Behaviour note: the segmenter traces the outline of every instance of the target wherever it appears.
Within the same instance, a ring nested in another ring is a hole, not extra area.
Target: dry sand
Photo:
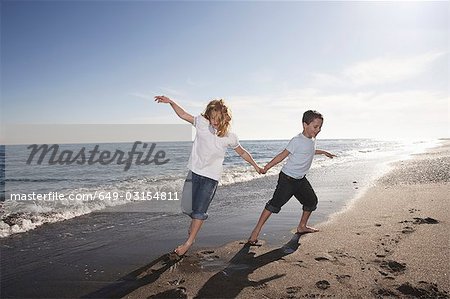
[[[321,232],[302,236],[294,235],[290,243],[275,247],[266,244],[250,247],[240,240],[221,247],[191,253],[176,263],[172,256],[165,256],[135,271],[129,277],[135,284],[123,298],[323,298],[449,298],[450,284],[449,196],[450,192],[450,143],[447,139],[443,145],[424,154],[416,155],[412,159],[400,162],[360,198],[352,203],[346,210],[337,214],[329,221],[319,226]],[[245,228],[242,235],[247,235],[252,228]],[[283,217],[282,213],[272,217]],[[264,229],[271,229],[268,223]]]

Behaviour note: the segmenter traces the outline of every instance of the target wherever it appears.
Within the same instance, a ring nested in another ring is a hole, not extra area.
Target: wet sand
[[[165,255],[127,275],[110,289],[102,289],[88,297],[150,298],[322,298],[326,297],[343,298],[449,298],[450,284],[449,196],[450,192],[450,143],[447,139],[443,145],[424,154],[415,155],[412,159],[396,163],[392,171],[384,176],[360,198],[351,203],[347,209],[334,215],[331,220],[317,226],[321,232],[300,236],[293,234],[291,240],[285,244],[271,244],[261,239],[262,246],[247,246],[243,240],[236,240],[223,246],[190,252],[181,261],[170,255]],[[273,217],[284,217],[282,213]],[[262,231],[271,229],[266,226]]]

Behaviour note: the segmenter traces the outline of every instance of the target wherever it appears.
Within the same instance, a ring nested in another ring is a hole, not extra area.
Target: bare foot
[[[258,241],[258,233],[256,233],[253,231],[247,242],[250,244],[256,244]]]
[[[310,233],[314,233],[319,231],[320,230],[315,228],[306,226],[301,228],[299,226],[297,229],[297,233],[302,234]]]
[[[192,244],[190,244],[186,242],[186,243],[183,244],[177,247],[174,251],[177,255],[181,257],[182,256],[184,256],[187,251],[188,251]]]

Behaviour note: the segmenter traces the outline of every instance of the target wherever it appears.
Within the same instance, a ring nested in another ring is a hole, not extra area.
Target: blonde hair
[[[217,136],[222,137],[226,136],[229,130],[232,116],[230,109],[226,105],[223,99],[218,100],[213,100],[209,102],[203,114],[204,117],[210,121],[212,117],[213,112],[216,112],[216,116],[218,117],[218,122],[219,122],[217,130]]]

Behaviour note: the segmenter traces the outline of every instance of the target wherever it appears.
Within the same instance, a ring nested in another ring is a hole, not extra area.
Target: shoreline
[[[417,150],[413,150],[411,153],[405,154],[392,161],[389,161],[381,165],[380,169],[374,173],[371,179],[371,183],[364,185],[362,189],[361,189],[343,205],[341,209],[335,212],[330,214],[327,219],[318,223],[317,226],[327,225],[332,222],[342,214],[344,214],[349,210],[353,208],[354,204],[358,202],[362,198],[372,189],[380,183],[380,180],[389,175],[394,171],[401,165],[418,157],[420,158],[421,155],[426,155],[431,154],[436,151],[439,151],[443,148],[450,146],[450,139],[441,139],[436,140],[431,146],[424,147]]]
[[[441,145],[396,163],[371,187],[355,200],[351,201],[342,211],[335,213],[328,220],[317,225],[322,232],[301,236],[298,245],[294,237],[282,247],[272,247],[265,243],[260,247],[247,247],[241,239],[217,248],[209,248],[190,253],[177,263],[164,259],[158,263],[169,267],[164,271],[158,272],[158,264],[149,265],[136,276],[154,281],[129,290],[129,294],[122,294],[123,298],[192,298],[196,296],[206,298],[279,298],[314,297],[359,298],[407,297],[414,298],[449,298],[450,248],[448,241],[448,232],[450,227],[448,195],[450,188],[448,171],[450,163],[450,141],[442,140]]]

